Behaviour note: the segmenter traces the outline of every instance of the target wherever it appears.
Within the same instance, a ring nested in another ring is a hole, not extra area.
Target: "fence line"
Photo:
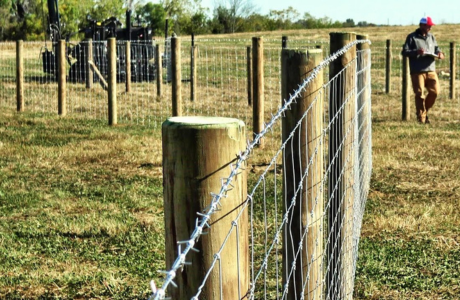
[[[190,90],[190,53],[189,40],[182,40],[182,53],[183,105],[184,113],[192,115],[199,114],[241,118],[250,128],[252,116],[244,102],[248,100],[247,85],[246,55],[243,50],[252,44],[249,39],[197,39],[197,80],[194,88],[196,101],[191,101]],[[150,73],[138,66],[137,80],[133,82],[131,92],[125,92],[124,82],[118,82],[118,115],[120,123],[129,123],[159,128],[162,121],[171,114],[172,107],[171,98],[172,91],[168,80],[170,76],[169,59],[169,39],[155,41],[162,53],[164,63],[162,78],[166,84],[162,88],[162,96],[155,96],[159,89],[152,69]],[[53,74],[45,73],[45,69],[53,68],[49,62],[43,62],[41,55],[49,45],[38,42],[24,42],[24,110],[45,113],[58,113],[58,86]],[[373,75],[372,89],[375,94],[385,94],[388,88],[392,97],[400,97],[402,90],[402,58],[400,54],[403,41],[391,41],[389,50],[385,42],[373,43],[372,71]],[[66,91],[66,112],[86,118],[107,119],[107,95],[96,78],[92,88],[87,88],[77,80],[70,80],[69,75],[81,74],[88,71],[81,70],[73,71],[67,67],[69,73]],[[457,65],[460,45],[454,43],[454,53],[449,53],[450,43],[441,42],[440,46],[448,58],[436,62],[441,86],[440,93],[436,106],[442,119],[460,119],[460,90],[454,88],[452,98],[449,94],[451,84],[458,84],[458,67],[454,69],[454,74],[450,74],[449,58],[452,54]],[[264,41],[265,75],[265,113],[268,114],[279,107],[280,73],[279,64],[282,39],[268,39]],[[15,43],[4,42],[0,44],[0,70],[3,74],[0,78],[0,105],[13,108],[17,106],[15,84],[16,80]],[[327,51],[329,43],[322,40],[306,40],[299,37],[293,37],[285,41],[291,49],[296,49],[321,47]],[[378,106],[377,114],[391,114],[400,116],[400,106],[396,107],[390,100]],[[87,54],[80,50],[85,48],[89,41],[68,44],[71,51],[82,53],[71,59],[87,59]],[[92,42],[97,46],[94,57],[101,57],[100,67],[102,71],[107,69],[107,63],[102,63],[105,52],[105,42]],[[137,52],[140,59],[149,60],[155,55],[156,49],[152,48],[146,53]],[[391,60],[390,80],[386,79],[387,52]],[[123,43],[117,43],[118,53],[125,53],[125,48]],[[221,103],[218,109],[210,109],[214,103]],[[120,54],[121,61],[125,59],[125,55]],[[237,106],[237,110],[228,108]]]
[[[245,202],[235,209],[240,212],[238,216],[246,209],[250,209],[252,249],[251,285],[245,296],[249,299],[274,298],[274,294],[282,294],[282,299],[286,299],[286,288],[280,286],[279,258],[274,258],[276,282],[270,282],[267,270],[272,251],[279,253],[279,245],[281,234],[289,222],[289,218],[298,195],[303,188],[302,182],[306,179],[308,172],[303,173],[301,182],[296,188],[296,192],[293,198],[286,203],[286,212],[281,215],[276,187],[279,183],[276,170],[279,160],[291,141],[298,138],[299,133],[295,131],[304,124],[304,118],[312,108],[312,104],[283,144],[277,151],[249,194]],[[244,165],[262,138],[274,129],[285,113],[292,108],[305,89],[319,73],[323,69],[343,55],[359,43],[369,43],[369,40],[359,40],[350,43],[320,63],[284,103],[264,128],[247,147],[245,151],[239,154],[236,162],[232,164],[231,172],[228,177],[222,180],[222,185],[219,193],[212,195],[211,203],[205,211],[199,212],[196,221],[196,226],[188,240],[178,242],[179,247],[177,258],[172,265],[170,270],[162,272],[167,275],[161,288],[157,289],[153,280],[151,284],[153,292],[151,299],[164,299],[169,285],[175,285],[174,280],[177,275],[185,266],[190,267],[186,260],[201,236],[209,227],[211,218],[221,205],[225,205],[224,199],[231,188],[233,180],[237,174],[243,171]],[[342,142],[338,147],[344,147],[350,150],[345,156],[345,165],[340,174],[334,174],[342,176],[347,168],[346,162],[359,163],[351,168],[350,176],[358,178],[355,183],[361,188],[368,189],[370,177],[370,93],[361,92],[370,88],[370,76],[366,76],[365,84],[357,84],[346,96],[347,101],[339,108],[335,115],[331,115],[321,136],[316,142],[325,147],[325,141],[335,139],[331,125],[345,110],[352,103],[359,102],[363,105],[359,109],[355,106],[356,113],[347,123],[345,138],[353,137],[352,146],[348,147],[348,142]],[[220,253],[225,246],[225,240],[219,251],[215,253],[213,262],[207,272],[201,285],[192,299],[198,299],[214,267],[221,266]],[[353,76],[361,77],[361,83],[364,78],[361,74],[370,74],[370,53],[367,60],[362,60],[363,55],[367,50],[359,53],[361,59],[354,59],[347,67],[354,66],[364,62],[365,66],[360,67],[360,71]],[[260,213],[257,207],[265,208],[262,213],[263,225],[267,220],[265,215],[270,214],[275,218],[276,228],[256,224],[257,218],[253,216]],[[341,84],[343,77],[339,74],[322,86],[320,96],[332,91],[334,86]],[[265,239],[265,253],[262,258],[256,255],[260,240],[255,232],[259,230],[259,226],[263,227],[261,231]],[[275,203],[268,202],[265,192],[267,179],[274,180],[274,196]],[[360,225],[353,222],[352,232],[353,249],[357,250],[357,242]],[[363,208],[368,190],[362,190],[359,198],[353,202],[356,207]],[[232,221],[227,237],[237,228],[232,225],[238,222],[238,217]],[[320,183],[320,189],[326,189],[327,175]],[[263,274],[266,280],[262,283],[263,287],[258,287],[257,283]],[[263,193],[263,201],[257,202],[257,193]],[[348,267],[353,272],[347,276],[354,276],[355,263]],[[321,260],[324,268],[327,260],[323,253]],[[332,270],[342,272],[339,265],[334,265]],[[326,279],[322,277],[320,286],[331,283],[326,283]],[[324,213],[321,217],[321,223],[328,218]],[[275,205],[274,212],[268,209],[270,205]],[[363,95],[368,95],[367,99],[357,100]],[[304,167],[308,170],[311,166],[311,161]],[[356,259],[356,254],[350,250],[352,258]],[[257,189],[260,185],[264,187],[262,192]],[[315,294],[322,294],[319,287]],[[361,133],[355,132],[359,128],[363,129]],[[274,170],[273,177],[267,176]],[[355,216],[358,221],[363,216]],[[274,238],[268,243],[269,236]],[[334,159],[337,159],[337,154],[333,154]],[[326,207],[331,205],[329,199]],[[348,187],[354,190],[357,186]],[[328,189],[336,190],[337,186]],[[318,96],[314,101],[320,101]],[[363,123],[358,125],[358,119]],[[327,152],[318,154],[324,156]],[[357,91],[358,86],[363,90]],[[349,159],[357,155],[356,159]],[[323,201],[316,198],[316,202]],[[284,161],[283,166],[289,163]],[[260,263],[259,269],[255,266]],[[341,241],[336,241],[335,245]],[[358,157],[362,158],[359,162]]]
[[[372,90],[375,95],[388,95],[384,103],[377,103],[379,108],[374,111],[375,116],[394,116],[400,120],[401,118],[401,102],[404,90],[403,85],[403,59],[401,55],[402,46],[405,41],[391,40],[389,50],[386,41],[373,42],[372,49],[373,53],[372,62],[372,71],[373,77]],[[454,43],[454,57],[451,57],[450,48],[450,42],[443,42],[438,42],[440,49],[445,53],[446,58],[442,60],[436,60],[436,69],[439,77],[440,87],[440,91],[435,105],[437,114],[440,119],[452,121],[453,120],[460,120],[460,90],[456,88],[452,98],[450,94],[451,86],[457,87],[459,83],[458,52],[460,48],[458,44]],[[409,79],[407,87],[409,91],[410,102],[413,106],[413,95],[411,83]],[[389,53],[390,63],[391,69],[387,72],[386,67],[388,63],[386,59],[387,53]],[[454,73],[451,73],[450,61],[455,60]],[[389,79],[385,78],[387,73],[390,75]],[[385,93],[388,88],[389,93]],[[415,113],[411,116],[415,118]],[[389,86],[385,85],[387,81]],[[398,101],[391,101],[395,99]]]

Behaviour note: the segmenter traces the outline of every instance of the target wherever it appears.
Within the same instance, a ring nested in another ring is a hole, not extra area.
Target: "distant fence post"
[[[386,40],[386,60],[385,79],[385,91],[387,94],[391,92],[391,71],[392,61],[391,44],[391,40],[387,39],[389,40]]]
[[[282,36],[282,49],[283,49],[287,48],[288,42],[288,36]]]
[[[451,41],[450,46],[450,85],[449,96],[450,100],[455,98],[456,90],[456,43]]]
[[[353,195],[354,177],[353,173],[354,157],[353,153],[354,139],[353,121],[356,109],[355,102],[356,95],[354,95],[356,66],[353,62],[356,58],[356,47],[353,47],[330,64],[329,76],[331,80],[341,72],[341,78],[333,83],[335,87],[334,95],[330,97],[329,110],[330,120],[335,120],[331,126],[329,140],[329,166],[331,166],[331,173],[329,177],[328,192],[328,230],[329,234],[327,248],[328,257],[327,282],[327,299],[351,299],[353,288],[353,255],[352,251],[353,239],[353,211],[354,199]],[[330,54],[334,53],[356,39],[355,33],[332,32],[330,36]]]
[[[156,77],[157,91],[157,95],[159,98],[162,94],[162,61],[160,45],[158,43],[156,46],[156,57],[155,61],[156,69]]]
[[[323,299],[323,275],[322,258],[324,246],[323,229],[324,212],[323,199],[323,139],[322,135],[323,127],[323,95],[322,90],[323,74],[321,70],[286,112],[282,122],[282,142],[288,145],[284,150],[283,170],[284,215],[295,197],[295,205],[289,213],[289,221],[284,225],[283,256],[283,284],[288,286],[287,299],[308,299],[312,300]],[[322,49],[298,50],[283,49],[281,56],[281,81],[282,99],[286,100],[311,73],[312,69],[320,64],[323,58],[323,53]],[[293,137],[289,137],[293,131],[299,132]],[[296,194],[298,187],[303,186],[300,193]],[[294,268],[294,274],[290,274],[290,268]],[[303,176],[306,169],[309,175]],[[302,126],[297,127],[300,121]]]
[[[19,112],[23,112],[24,110],[24,70],[23,47],[23,41],[19,39],[16,43],[16,89],[17,107],[17,111]]]
[[[248,105],[251,106],[252,102],[252,71],[251,52],[251,46],[247,46],[247,87],[248,101]]]
[[[126,91],[127,93],[131,92],[131,42],[129,41],[125,41],[125,57],[126,63],[125,67],[126,81],[125,80]]]
[[[85,52],[85,56],[86,62],[85,61],[86,83],[86,88],[90,90],[93,86],[93,81],[94,73],[88,61],[94,61],[93,56],[93,44],[92,39],[87,39],[86,42]]]
[[[171,37],[171,60],[172,82],[172,116],[182,116],[182,107],[181,86],[181,57],[180,55],[181,51],[180,38],[175,36]]]
[[[197,48],[194,44],[194,41],[192,39],[191,54],[191,60],[190,65],[191,63],[190,70],[190,85],[191,101],[195,101],[196,79],[197,72],[196,68],[197,50]]]
[[[62,116],[66,116],[66,58],[65,54],[66,48],[66,40],[59,40],[58,45],[58,54],[57,52],[58,58],[58,115]]]
[[[409,84],[410,86],[410,81],[409,58],[404,56],[403,55],[402,74],[402,121],[406,121],[410,120],[410,89]]]
[[[116,67],[116,59],[117,61],[116,52],[116,38],[109,38],[108,41],[108,125],[117,125],[117,97],[116,92],[117,94]]]
[[[213,199],[211,193],[218,193],[222,186],[222,178],[228,178],[231,169],[231,165],[235,163],[236,155],[246,148],[246,138],[244,122],[237,119],[209,117],[171,117],[162,124],[162,132],[164,199],[165,237],[166,269],[171,269],[175,260],[178,256],[178,242],[189,240],[192,230],[196,228],[198,213],[204,213]],[[178,287],[169,286],[168,295],[174,299],[191,299],[196,293],[212,263],[217,252],[226,239],[230,228],[234,227],[200,295],[199,299],[243,299],[249,288],[249,267],[248,210],[241,212],[239,207],[247,199],[247,172],[241,169],[231,182],[233,188],[228,192],[218,211],[210,216],[208,223],[210,227],[206,229],[207,234],[202,236],[194,246],[200,252],[190,251],[186,258],[186,262],[192,262],[193,266],[186,266],[181,272],[177,272],[174,281]],[[234,222],[240,213],[239,221]],[[180,247],[183,251],[187,244]]]
[[[254,136],[258,134],[263,130],[264,126],[263,121],[264,123],[264,72],[263,37],[253,37],[252,39],[253,79],[253,128]],[[263,148],[264,144],[263,139],[260,139],[258,146]]]

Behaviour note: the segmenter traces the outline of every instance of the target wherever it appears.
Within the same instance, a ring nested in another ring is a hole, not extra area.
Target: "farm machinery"
[[[141,25],[139,19],[137,25],[133,25],[131,18],[131,10],[126,10],[126,21],[127,25],[124,29],[121,22],[116,17],[111,17],[101,22],[90,20],[88,26],[79,30],[78,33],[84,33],[85,40],[75,44],[70,43],[70,38],[73,34],[62,36],[61,31],[60,18],[58,6],[58,0],[48,0],[49,21],[48,32],[52,45],[51,49],[45,48],[42,52],[43,71],[57,78],[57,47],[59,40],[66,39],[66,59],[69,65],[69,72],[68,77],[71,82],[84,82],[87,76],[88,64],[91,64],[91,68],[96,69],[94,81],[100,80],[98,76],[107,76],[108,72],[108,63],[107,40],[112,37],[116,38],[117,42],[117,81],[126,81],[126,67],[127,63],[126,50],[124,41],[130,41],[131,81],[150,81],[155,79],[155,44],[152,38],[152,29]],[[92,53],[92,57],[87,57],[87,53]],[[88,51],[88,47],[92,47],[92,51]]]

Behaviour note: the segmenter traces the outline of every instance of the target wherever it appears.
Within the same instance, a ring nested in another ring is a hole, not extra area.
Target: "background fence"
[[[226,117],[234,117],[244,120],[247,125],[251,126],[252,113],[248,105],[251,99],[251,40],[246,39],[234,40],[199,39],[195,41],[187,40],[180,40],[180,68],[182,107],[182,115],[216,115]],[[162,86],[159,86],[153,73],[139,67],[136,74],[131,78],[140,77],[130,84],[130,89],[127,93],[125,78],[118,78],[117,88],[118,122],[144,125],[158,128],[164,119],[172,115],[172,90],[170,60],[169,41],[158,40],[150,52],[159,51],[163,60],[161,71]],[[52,49],[51,45],[38,42],[24,42],[22,51],[24,84],[23,88],[24,110],[45,113],[58,113],[58,85],[55,75],[43,72],[46,65],[43,61],[42,54],[47,49]],[[281,94],[280,51],[283,44],[292,49],[310,49],[320,47],[329,54],[329,45],[327,41],[298,40],[289,40],[286,36],[276,40],[263,40],[264,87],[265,121],[269,120],[269,115],[280,106]],[[372,89],[375,94],[390,94],[394,97],[400,97],[402,90],[402,59],[400,52],[403,41],[390,41],[373,43],[372,74]],[[66,112],[86,118],[107,119],[107,93],[97,81],[88,88],[85,82],[73,80],[71,67],[66,64]],[[17,107],[17,48],[16,43],[0,43],[0,106]],[[452,52],[450,42],[440,43],[441,48],[446,54],[446,59],[437,61],[437,70],[440,75],[441,89],[440,99],[451,99],[455,102],[456,118],[460,118],[459,89],[454,89],[452,96],[450,86],[458,86],[458,46],[454,43]],[[94,53],[96,61],[99,56],[101,70],[107,69],[104,58],[108,48],[103,41]],[[136,57],[149,61],[147,64],[155,64],[156,53],[139,53]],[[123,43],[117,43],[118,69],[122,68],[118,62],[125,59],[125,47]],[[85,48],[87,41],[67,45],[68,49]],[[452,104],[443,108],[444,101],[438,101],[437,107],[442,110],[452,110]],[[391,109],[384,106],[380,113],[387,113]],[[456,77],[451,80],[452,66]],[[85,58],[85,54],[72,60]]]

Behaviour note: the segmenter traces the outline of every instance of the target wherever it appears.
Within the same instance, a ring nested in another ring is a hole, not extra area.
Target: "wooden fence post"
[[[252,37],[252,46],[253,86],[253,128],[254,136],[263,131],[264,125],[264,71],[263,38],[261,37]],[[263,148],[264,144],[263,138],[258,143],[259,148]]]
[[[16,43],[16,85],[17,111],[19,112],[23,112],[24,110],[24,70],[23,47],[23,41],[19,39]]]
[[[108,41],[108,125],[117,125],[117,97],[116,92],[117,94],[116,67],[116,38],[109,38]]]
[[[93,83],[94,73],[89,62],[88,64],[88,61],[94,61],[93,56],[93,46],[92,39],[88,39],[87,38],[86,43],[87,41],[85,50],[86,58],[85,56],[86,61],[85,65],[86,79],[86,87],[87,89],[91,89],[93,87]]]
[[[125,80],[126,91],[127,93],[131,92],[131,42],[129,41],[125,41],[125,59],[126,63],[125,67],[126,81]]]
[[[156,76],[157,92],[157,96],[160,97],[161,97],[162,93],[162,62],[160,45],[158,43],[156,46],[156,57],[155,61],[156,69]]]
[[[182,107],[181,86],[181,57],[180,55],[181,51],[180,38],[175,36],[171,37],[171,60],[172,82],[172,116],[182,116]]]
[[[356,109],[355,81],[356,69],[353,62],[356,58],[356,47],[352,47],[344,54],[330,64],[329,76],[331,80],[340,73],[340,79],[333,82],[335,88],[334,93],[330,98],[329,107],[329,120],[336,119],[331,126],[329,141],[329,165],[331,169],[328,187],[328,198],[330,202],[328,206],[328,228],[329,238],[328,249],[327,298],[332,299],[351,299],[353,288],[353,255],[352,251],[353,239],[353,211],[354,199],[353,195],[354,177],[353,171],[354,161],[353,149],[355,136],[353,120]],[[355,33],[339,33],[330,33],[330,54],[334,53],[356,39]]]
[[[323,95],[322,90],[323,74],[321,70],[286,112],[282,122],[282,143],[288,142],[283,157],[283,176],[284,214],[295,197],[296,204],[289,213],[289,222],[284,226],[283,257],[283,283],[288,285],[287,299],[298,299],[303,298],[312,300],[323,299],[323,277],[322,258],[324,246],[323,241],[323,217],[324,213],[323,198],[323,146],[324,139],[322,135],[323,127]],[[323,58],[323,53],[322,49],[298,50],[283,49],[281,56],[281,68],[282,100],[287,99],[311,73],[312,69],[320,64]],[[295,194],[301,185],[304,187],[299,194]],[[295,263],[294,275],[289,275]],[[294,137],[290,137],[293,131],[296,131]],[[307,169],[308,176],[303,175]],[[297,127],[300,121],[302,126]]]
[[[190,78],[191,80],[190,85],[191,91],[190,89],[191,95],[191,101],[194,101],[195,99],[196,78],[197,72],[196,68],[197,50],[198,49],[197,46],[193,45],[191,47],[191,59]]]
[[[392,61],[391,44],[391,40],[387,39],[389,40],[386,40],[386,59],[385,78],[385,91],[387,94],[391,92],[391,71]]]
[[[410,79],[409,58],[403,56],[402,73],[402,121],[406,121],[410,120],[410,98],[411,94],[410,91]]]
[[[178,254],[178,242],[188,240],[196,225],[197,213],[203,213],[210,204],[212,199],[211,193],[217,193],[221,190],[222,178],[228,178],[231,170],[230,166],[235,163],[236,155],[246,148],[246,138],[244,122],[237,119],[210,117],[171,117],[162,124],[162,132],[164,199],[165,237],[166,268],[170,270]],[[174,281],[178,288],[170,286],[168,293],[172,299],[191,299],[196,293],[213,261],[214,257],[226,238],[232,225],[235,226],[220,254],[220,258],[212,271],[200,295],[200,299],[243,299],[249,288],[249,266],[248,213],[245,209],[239,219],[233,224],[240,213],[239,207],[247,198],[247,175],[245,170],[241,170],[232,181],[232,190],[227,193],[219,211],[211,215],[206,235],[201,236],[195,247],[199,252],[190,251],[186,259],[194,265],[190,267],[186,266],[181,272],[177,272]]]
[[[251,106],[252,104],[252,71],[251,52],[251,46],[247,46],[247,89],[248,101],[248,105]]]
[[[372,141],[370,141],[371,119],[371,71],[370,67],[371,63],[370,43],[361,43],[357,45],[357,50],[361,52],[361,58],[357,61],[361,62],[358,66],[358,78],[357,91],[359,94],[357,104],[357,111],[360,112],[358,116],[358,124],[359,128],[358,133],[358,139],[359,143],[357,156],[366,162],[360,162],[361,165],[368,166],[372,165],[369,160],[372,149]],[[357,184],[365,183],[365,186],[359,186],[359,190],[368,190],[368,185],[364,178],[366,174],[360,170],[359,175],[359,181]],[[368,40],[370,36],[366,35],[357,35],[357,40]]]
[[[282,36],[282,49],[283,49],[287,48],[288,42],[288,36]]]
[[[362,122],[369,119],[370,107],[369,108],[370,103],[369,99],[371,94],[370,77],[370,69],[365,69],[370,62],[370,51],[369,53],[370,45],[367,43],[361,43],[357,45],[357,50],[362,52],[361,54],[360,65],[358,65],[358,71],[361,75],[358,79],[357,77],[358,82],[357,89],[358,87],[358,92],[362,91],[358,99],[358,111],[361,110],[361,112],[358,117],[359,119],[358,124],[362,124]],[[368,40],[370,36],[366,35],[356,35],[357,40]],[[358,139],[361,141],[361,138]]]
[[[65,54],[66,48],[66,40],[59,40],[58,45],[58,54],[57,52],[58,58],[58,115],[62,116],[66,116],[66,58]]]
[[[451,41],[450,46],[450,85],[449,96],[450,100],[455,98],[456,90],[456,43]]]

